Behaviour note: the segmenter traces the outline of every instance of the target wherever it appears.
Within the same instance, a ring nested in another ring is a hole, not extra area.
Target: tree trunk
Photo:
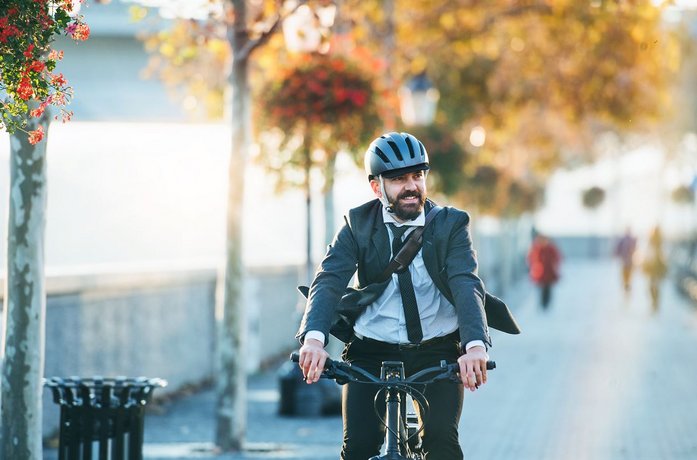
[[[234,24],[228,28],[228,37],[232,50],[232,71],[229,78],[232,136],[228,187],[226,261],[222,302],[217,302],[216,317],[218,327],[216,389],[217,400],[215,444],[224,451],[240,450],[243,446],[246,429],[246,381],[244,336],[246,328],[244,309],[242,302],[243,275],[242,254],[242,226],[245,168],[250,136],[250,119],[247,57],[238,53],[248,40],[246,25],[246,6],[244,0],[228,0],[227,7],[234,10]]]
[[[335,221],[334,214],[335,210],[334,199],[335,174],[336,162],[336,154],[328,156],[327,162],[325,168],[324,206],[325,228],[325,245],[329,245],[332,241],[335,231]]]
[[[27,133],[17,132],[11,136],[9,213],[4,308],[4,319],[5,335],[2,345],[1,421],[1,445],[0,458],[11,459],[40,460],[42,456],[42,407],[45,329],[44,238],[46,199],[46,140],[34,145],[29,144]],[[31,118],[26,130],[34,130],[40,123],[48,131],[48,113],[40,119]]]
[[[312,156],[312,140],[310,131],[310,127],[307,127],[303,142],[304,158],[304,182],[306,206],[306,272],[305,276],[308,287],[311,282],[314,272],[312,260],[312,203],[311,180]]]

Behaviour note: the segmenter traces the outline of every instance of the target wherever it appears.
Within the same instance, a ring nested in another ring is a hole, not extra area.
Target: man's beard
[[[426,199],[424,195],[418,190],[413,191],[408,191],[401,194],[394,200],[388,196],[388,200],[394,213],[400,220],[405,221],[412,220],[418,217],[422,212]],[[401,204],[399,200],[407,197],[411,197],[414,196],[418,198],[418,203],[414,205],[407,205]]]

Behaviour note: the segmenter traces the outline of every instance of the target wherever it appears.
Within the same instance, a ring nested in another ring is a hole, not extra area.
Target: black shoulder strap
[[[422,236],[425,229],[433,219],[443,208],[436,205],[430,209],[425,218],[423,227],[418,227],[410,233],[407,239],[398,254],[394,255],[391,261],[381,275],[380,280],[384,281],[390,277],[395,272],[403,269],[409,266],[422,246],[423,240]]]

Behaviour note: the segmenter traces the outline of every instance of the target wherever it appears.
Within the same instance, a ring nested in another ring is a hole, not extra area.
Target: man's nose
[[[415,190],[418,188],[417,185],[416,181],[412,178],[408,178],[405,185],[405,188],[409,190]]]

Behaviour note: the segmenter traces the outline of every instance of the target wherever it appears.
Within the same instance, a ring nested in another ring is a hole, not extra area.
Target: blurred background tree
[[[225,24],[218,20],[209,20],[205,21],[179,18],[172,21],[170,27],[150,32],[143,32],[140,37],[143,41],[145,48],[151,55],[148,65],[143,71],[144,78],[158,78],[163,81],[174,99],[180,101],[181,105],[193,120],[222,120],[224,112],[224,98],[231,57],[230,49],[227,41]],[[141,10],[137,9],[132,12],[136,16],[143,14]]]
[[[649,1],[607,2],[542,1],[522,4],[496,0],[488,2],[462,1],[458,2],[438,1],[383,2],[346,0],[340,13],[351,17],[353,40],[385,55],[387,45],[395,53],[390,59],[390,71],[397,82],[426,70],[442,94],[436,121],[450,127],[458,139],[465,140],[473,128],[480,127],[486,131],[486,143],[478,148],[476,163],[507,171],[497,174],[536,189],[555,168],[591,160],[595,156],[594,141],[599,133],[610,130],[625,134],[645,130],[667,113],[670,106],[669,88],[678,65],[678,43],[665,29],[661,21],[661,9]],[[465,169],[464,174],[478,183],[485,177],[495,177],[473,169]],[[510,180],[499,180],[500,193],[505,194]]]
[[[499,170],[496,190],[489,189],[498,205],[475,205],[490,214],[527,211],[539,205],[544,181],[554,168],[588,162],[598,154],[594,143],[599,134],[609,130],[623,135],[646,131],[670,111],[670,87],[679,63],[679,41],[666,31],[661,19],[661,8],[646,0],[631,3],[605,2],[543,1],[520,5],[501,0],[486,2],[344,0],[336,3],[338,10],[332,36],[324,37],[330,50],[354,55],[379,73],[378,107],[385,129],[415,129],[398,125],[397,117],[397,88],[412,76],[426,71],[444,97],[440,101],[435,123],[441,133],[447,129],[462,147],[460,159],[450,151],[442,159],[452,180],[446,181],[433,175],[444,186],[439,192],[469,206],[465,186],[479,186],[484,178],[493,176],[477,169],[485,165]],[[224,68],[230,52],[225,50],[224,29],[212,21],[178,20],[169,28],[143,37],[153,57],[147,74],[160,76],[195,117],[219,117],[225,79],[215,74]],[[289,55],[278,34],[260,51],[252,67],[261,77]],[[473,149],[467,139],[474,128],[485,130],[486,143],[476,148],[477,165],[466,159]],[[261,18],[284,9],[280,2],[265,1],[255,5],[255,15]],[[528,196],[519,203],[508,206],[503,202],[511,190]],[[268,20],[255,22],[252,30],[268,28]],[[462,173],[463,181],[452,181],[455,171]],[[252,78],[256,89],[265,78]],[[321,6],[331,2],[309,2]]]

